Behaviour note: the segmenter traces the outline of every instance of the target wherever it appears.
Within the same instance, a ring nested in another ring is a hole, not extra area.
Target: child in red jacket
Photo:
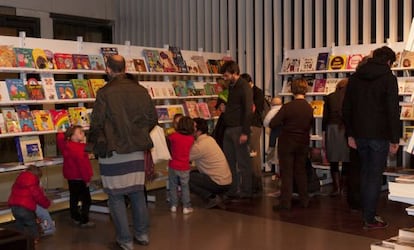
[[[45,195],[43,190],[40,185],[39,175],[40,177],[41,175],[40,169],[33,165],[30,165],[26,170],[19,174],[14,183],[8,200],[8,204],[11,208],[12,213],[16,221],[16,226],[19,231],[25,232],[37,241],[40,236],[39,228],[37,222],[37,217],[35,212],[37,204],[46,209],[49,207],[51,203],[49,199]]]
[[[72,126],[64,133],[59,132],[57,135],[57,144],[63,156],[63,175],[68,181],[70,197],[70,209],[71,217],[74,223],[83,227],[92,227],[96,224],[89,220],[89,211],[91,203],[91,198],[89,188],[89,186],[93,173],[92,167],[87,152],[85,152],[85,135],[81,126]],[[81,200],[81,208],[79,209],[78,204]]]

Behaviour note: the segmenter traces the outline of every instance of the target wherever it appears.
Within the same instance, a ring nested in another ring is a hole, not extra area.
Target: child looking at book
[[[44,192],[40,185],[41,170],[33,165],[29,165],[26,170],[19,174],[14,183],[8,200],[8,204],[11,208],[12,213],[16,221],[17,230],[27,233],[30,236],[37,242],[40,236],[36,213],[35,213],[37,205],[45,209],[49,207],[51,203],[44,193]]]
[[[177,127],[175,132],[169,135],[168,139],[172,158],[169,162],[169,177],[170,199],[170,211],[174,213],[177,211],[178,200],[177,195],[177,189],[179,183],[181,186],[181,199],[183,206],[183,214],[189,214],[193,212],[191,205],[190,196],[189,185],[190,161],[189,157],[191,148],[194,141],[194,122],[189,116],[183,116],[178,122]]]
[[[275,157],[276,150],[275,150],[277,139],[280,133],[281,127],[276,127],[278,128],[271,129],[271,133],[270,133],[268,149],[266,153],[266,162],[272,161],[276,158]],[[264,127],[268,127],[270,122],[274,116],[278,113],[282,106],[282,99],[279,97],[274,97],[271,102],[271,108],[265,117],[263,121],[263,123]]]
[[[73,222],[83,228],[90,227],[94,227],[95,223],[89,220],[89,213],[91,202],[91,197],[89,189],[89,186],[93,173],[92,167],[89,158],[88,154],[85,150],[86,144],[86,139],[82,126],[76,125],[68,128],[65,133],[61,132],[57,133],[57,144],[63,156],[63,176],[67,179],[69,188],[70,198],[70,212]],[[78,204],[81,200],[81,208],[79,209]]]

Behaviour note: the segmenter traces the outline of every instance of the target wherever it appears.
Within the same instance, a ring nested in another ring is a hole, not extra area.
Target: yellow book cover
[[[35,64],[36,68],[41,69],[49,68],[48,67],[48,60],[46,56],[46,54],[44,50],[39,48],[35,48],[32,50],[32,54]]]
[[[34,123],[36,130],[41,131],[45,131],[54,130],[54,126],[52,118],[50,112],[47,110],[34,110],[30,112],[32,112],[32,115]]]
[[[86,108],[84,107],[71,107],[69,108],[68,109],[69,117],[71,125],[79,125],[83,127],[84,128],[89,128],[90,124],[90,120],[88,112]]]
[[[93,96],[96,98],[97,92],[97,91],[105,85],[105,80],[103,79],[90,79],[88,80],[90,87],[90,88],[92,91]]]
[[[331,55],[330,58],[328,68],[330,70],[341,70],[345,69],[347,64],[346,65],[347,56],[345,55]]]
[[[319,117],[323,115],[323,111],[324,101],[322,100],[313,100],[315,101],[311,101],[310,104],[311,105],[313,109],[313,113],[314,117],[318,117],[319,115]]]

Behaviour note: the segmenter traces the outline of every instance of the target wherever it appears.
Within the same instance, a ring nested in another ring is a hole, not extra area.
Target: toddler
[[[281,130],[280,126],[276,128],[272,129],[271,130],[269,141],[268,149],[266,153],[266,160],[267,162],[272,161],[275,157],[275,150],[277,138],[279,135]],[[277,113],[278,113],[282,106],[282,99],[279,97],[274,97],[271,102],[271,108],[267,114],[264,119],[263,124],[266,127],[268,127],[270,122]]]

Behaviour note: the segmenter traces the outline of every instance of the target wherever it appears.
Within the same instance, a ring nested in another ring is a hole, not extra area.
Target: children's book
[[[72,57],[73,61],[74,69],[80,69],[89,70],[91,69],[91,65],[89,60],[89,56],[84,54],[73,54]]]
[[[1,109],[5,124],[6,130],[9,133],[16,133],[21,132],[21,129],[18,116],[17,113],[14,108],[8,107],[6,107]]]
[[[91,91],[89,87],[88,80],[84,79],[72,79],[70,80],[74,88],[75,92],[76,98],[91,98],[92,96]]]
[[[191,59],[189,60],[186,61],[186,62],[188,70],[188,73],[201,73],[201,70],[199,68],[198,63]]]
[[[5,81],[0,81],[0,102],[5,102],[10,101],[9,95],[8,92],[7,86]]]
[[[211,119],[211,116],[208,105],[206,102],[198,102],[197,105],[198,105],[198,109],[200,118],[207,119]]]
[[[327,78],[326,80],[325,89],[325,93],[328,94],[329,94],[335,91],[336,89],[336,87],[337,83],[341,80],[337,78]]]
[[[216,74],[220,73],[219,72],[220,66],[220,60],[210,59],[208,61],[207,59],[207,64],[209,71],[209,73]]]
[[[16,107],[16,111],[18,116],[21,129],[22,132],[29,132],[34,131],[36,130],[34,125],[33,120],[30,109],[28,105],[21,105]]]
[[[395,68],[400,67],[402,52],[403,51],[399,51],[397,52],[396,50],[396,59],[391,66],[393,68]]]
[[[185,100],[184,105],[187,115],[191,118],[196,118],[200,116],[199,113],[198,106],[196,101],[186,101]]]
[[[54,126],[50,112],[47,110],[32,110],[31,112],[36,130],[41,131],[48,131],[56,129],[54,127]]]
[[[298,72],[300,68],[300,59],[296,58],[285,58],[285,60],[282,67],[283,72]]]
[[[324,93],[325,91],[326,83],[326,79],[315,79],[315,80],[312,92],[319,93]]]
[[[290,78],[286,79],[284,79],[282,88],[281,93],[291,93],[291,87],[292,79]]]
[[[406,78],[404,84],[404,91],[402,92],[407,93],[413,93],[414,91],[414,78]]]
[[[191,80],[187,80],[186,82],[186,86],[187,92],[186,96],[195,96],[196,94],[195,86],[193,81]]]
[[[57,69],[56,62],[54,57],[54,53],[51,51],[46,49],[44,50],[47,60],[47,69]]]
[[[84,128],[89,128],[90,124],[90,117],[89,117],[87,109],[84,107],[71,107],[69,108],[68,109],[69,117],[71,125],[79,125],[83,127]]]
[[[17,67],[35,68],[35,66],[32,54],[32,49],[26,48],[13,48],[15,53]]]
[[[94,55],[89,55],[90,69],[93,70],[105,70],[105,63],[102,55],[101,54],[98,54]]]
[[[5,120],[3,116],[4,115],[0,115],[0,134],[4,134],[7,133],[6,125]]]
[[[185,81],[174,81],[172,85],[174,89],[176,97],[177,96],[187,96],[188,91],[187,90],[187,85]]]
[[[0,48],[0,67],[15,67],[17,66],[16,61],[16,56],[12,47],[13,46],[1,45]]]
[[[291,58],[287,57],[285,58],[284,59],[282,65],[281,72],[289,72],[290,62],[291,64]]]
[[[113,55],[118,55],[118,49],[115,47],[101,47],[101,53],[103,57],[105,63],[106,65],[107,59],[107,58]]]
[[[215,91],[215,86],[214,88],[215,83],[208,82],[204,84],[205,95],[216,95],[217,93]]]
[[[325,70],[329,67],[326,66],[328,65],[329,53],[327,52],[322,52],[318,54],[316,65],[316,70]]]
[[[193,82],[194,88],[194,94],[197,96],[202,96],[206,95],[205,84],[207,83],[203,82]]]
[[[46,54],[43,49],[38,48],[34,48],[32,52],[33,59],[35,64],[36,68],[40,69],[44,69],[48,68],[48,61],[46,55]]]
[[[163,72],[163,67],[160,61],[160,58],[159,51],[155,50],[144,49],[143,52],[143,54],[148,66],[149,72]]]
[[[136,72],[135,66],[134,63],[134,59],[130,58],[127,58],[126,56],[125,61],[125,68],[126,72]]]
[[[356,69],[358,65],[362,60],[364,57],[364,55],[360,54],[352,54],[348,56],[347,63],[347,69]]]
[[[172,54],[171,52],[167,50],[166,52],[165,50],[159,52],[159,59],[162,66],[164,72],[177,72],[177,68],[173,61]]]
[[[171,120],[173,119],[175,114],[181,114],[185,115],[184,109],[183,105],[179,104],[175,104],[177,105],[168,105],[167,108],[169,119]]]
[[[313,113],[314,117],[321,117],[323,115],[323,111],[324,101],[322,100],[314,100],[310,102],[311,105],[313,109]]]
[[[199,71],[198,73],[207,74],[209,73],[209,71],[205,58],[201,55],[193,55],[192,57],[191,55],[191,60],[192,60],[197,63]]]
[[[220,115],[220,113],[221,113],[219,109],[216,109],[217,103],[217,99],[215,98],[216,99],[211,99],[207,101],[207,103],[209,110],[210,114],[212,117],[216,117]]]
[[[135,71],[140,72],[148,72],[147,67],[145,63],[145,59],[143,58],[135,58],[137,59],[133,59],[133,63]]]
[[[331,70],[342,70],[346,68],[346,59],[347,59],[346,55],[331,55],[330,58],[329,65],[328,69]]]
[[[188,71],[186,63],[182,55],[181,51],[179,47],[171,46],[169,46],[169,50],[172,54],[172,56],[174,63],[177,67],[177,72],[182,73],[188,73]]]
[[[45,99],[44,90],[42,86],[38,81],[36,78],[29,78],[27,81],[26,87],[28,94],[30,100],[43,100]]]
[[[170,120],[168,113],[168,110],[167,105],[158,105],[160,106],[156,106],[156,111],[158,116],[158,120],[161,121],[165,121]]]
[[[75,91],[73,86],[71,82],[55,82],[55,86],[58,99],[71,99],[75,98]]]
[[[47,100],[57,100],[58,98],[57,96],[55,82],[52,74],[42,74],[40,75],[41,79],[41,83],[43,87],[45,98]]]
[[[37,136],[26,136],[16,137],[16,139],[15,139],[19,162],[26,163],[43,160],[43,154],[39,136],[35,135]]]
[[[28,95],[27,90],[22,79],[6,79],[6,85],[7,87],[10,100],[28,100]]]
[[[300,63],[299,70],[300,72],[315,71],[316,67],[317,58],[314,56],[310,56],[308,57],[304,57],[300,59]]]
[[[400,67],[409,68],[414,67],[414,52],[412,51],[410,51],[404,50],[401,55],[401,58]]]
[[[89,80],[89,85],[92,92],[93,96],[94,97],[96,98],[98,90],[104,86],[105,84],[105,80],[103,79],[89,79],[88,82]]]
[[[72,54],[64,53],[55,53],[54,56],[56,64],[57,69],[65,69],[65,70],[69,69],[73,69],[76,67],[74,67]]]
[[[70,127],[70,123],[68,111],[63,109],[59,110],[50,110],[50,115],[51,113],[53,123],[56,130],[60,131],[64,131]]]

